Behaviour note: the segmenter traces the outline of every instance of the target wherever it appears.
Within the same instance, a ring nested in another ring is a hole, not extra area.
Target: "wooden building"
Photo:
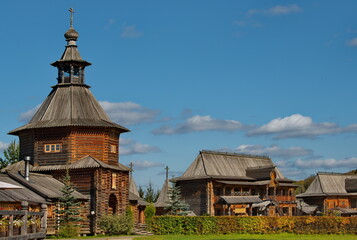
[[[29,123],[14,130],[9,133],[18,136],[20,141],[20,156],[22,160],[26,156],[31,157],[32,171],[49,174],[60,180],[65,174],[66,168],[69,168],[71,180],[78,191],[90,197],[89,203],[88,216],[90,227],[87,233],[96,234],[99,230],[97,224],[97,218],[104,214],[117,214],[124,213],[126,208],[129,204],[129,168],[119,163],[119,138],[121,133],[128,132],[128,129],[111,121],[103,109],[94,97],[85,81],[85,67],[92,65],[80,57],[76,42],[79,35],[74,29],[71,22],[70,28],[64,35],[67,42],[63,55],[59,60],[51,64],[58,69],[57,83],[52,88],[51,92],[32,118]]]
[[[136,224],[141,223],[145,223],[145,218],[144,211],[146,207],[148,204],[145,200],[140,197],[134,180],[132,176],[132,172],[130,172],[129,185],[129,199],[130,205],[134,215],[134,220]],[[132,164],[130,164],[131,166],[131,170],[132,168]]]
[[[296,196],[298,200],[303,201],[303,204],[317,207],[317,210],[323,213],[327,213],[334,210],[341,213],[342,215],[351,214],[357,214],[357,175],[348,175],[336,173],[318,173],[308,188],[305,192]]]
[[[46,234],[55,234],[57,227],[58,214],[55,212],[58,208],[59,198],[62,197],[62,191],[64,184],[49,175],[35,173],[31,173],[27,179],[22,173],[11,171],[4,173],[0,174],[0,181],[12,184],[20,187],[21,188],[0,190],[0,210],[21,210],[23,202],[27,203],[27,209],[32,212],[41,212],[45,211],[46,221]],[[77,200],[81,202],[81,216],[84,220],[81,224],[83,229],[89,230],[89,223],[87,215],[89,205],[88,202],[88,197],[74,190],[73,195]]]
[[[182,199],[190,205],[190,209],[197,215],[204,215],[204,214],[220,216],[221,215],[259,215],[263,213],[271,216],[280,215],[294,215],[296,208],[296,201],[294,192],[297,187],[292,180],[285,178],[278,168],[275,166],[269,157],[210,151],[201,151],[193,162],[181,177],[173,179],[181,189]]]

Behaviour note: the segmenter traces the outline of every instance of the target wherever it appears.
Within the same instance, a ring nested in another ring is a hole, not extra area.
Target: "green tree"
[[[151,222],[152,217],[155,216],[156,212],[156,209],[153,203],[149,203],[146,207],[144,211],[145,218],[145,222],[150,224]]]
[[[156,202],[159,195],[159,191],[154,189],[153,185],[151,181],[150,180],[148,185],[147,185],[144,198],[146,202],[151,203]],[[140,192],[139,193],[140,195]]]
[[[19,145],[14,139],[4,151],[4,159],[0,158],[0,169],[7,167],[7,166],[12,164],[18,162],[20,158],[20,150]]]
[[[144,198],[145,196],[145,191],[142,186],[139,186],[138,193],[139,193],[139,197]]]
[[[63,180],[64,187],[61,189],[62,195],[59,199],[60,208],[56,211],[59,216],[59,235],[62,237],[73,237],[78,235],[80,230],[78,226],[79,222],[83,220],[80,216],[80,202],[74,197],[73,193],[75,190],[70,180],[69,171],[68,168],[66,174]]]
[[[177,215],[184,216],[188,214],[189,212],[189,205],[183,201],[181,199],[181,191],[179,186],[178,186],[174,183],[172,183],[172,185],[170,189],[168,190],[169,200],[167,203],[169,205],[164,209],[169,211],[169,215]]]

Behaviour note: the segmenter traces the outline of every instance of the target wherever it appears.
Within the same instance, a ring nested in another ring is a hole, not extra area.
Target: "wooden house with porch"
[[[298,200],[298,204],[308,205],[311,206],[315,206],[319,212],[326,213],[333,211],[339,212],[342,215],[357,215],[357,175],[349,175],[337,173],[318,173],[308,188],[305,192],[296,196]]]
[[[220,216],[225,215],[259,215],[263,213],[270,216],[293,215],[296,209],[296,201],[294,193],[297,187],[292,180],[285,178],[269,157],[203,150],[196,158],[181,177],[172,179],[181,189],[182,199],[190,205],[190,209],[197,215],[204,215],[204,214]]]
[[[47,234],[55,234],[58,227],[58,215],[56,212],[58,209],[59,198],[62,197],[62,191],[64,184],[53,177],[49,175],[34,173],[29,174],[27,176],[21,172],[13,171],[7,171],[0,174],[0,181],[17,186],[17,188],[9,189],[0,189],[0,218],[5,217],[3,214],[5,214],[7,210],[10,215],[19,216],[11,211],[25,210],[31,212],[32,212],[33,217],[28,219],[22,219],[22,224],[27,224],[28,226],[27,233],[44,233],[44,237]],[[87,212],[89,207],[88,201],[88,197],[74,190],[73,195],[81,204],[80,213],[83,220],[81,223],[83,229],[89,230],[89,224]],[[5,232],[5,236],[16,235],[20,232],[12,231],[11,233],[11,227],[7,225],[7,228],[0,228],[0,232]]]
[[[94,234],[100,232],[97,223],[97,218],[104,214],[117,214],[124,213],[126,208],[129,204],[129,168],[119,163],[119,138],[121,133],[129,132],[128,129],[111,121],[101,106],[90,91],[90,87],[85,82],[85,68],[92,64],[82,59],[77,46],[78,33],[73,27],[73,10],[71,9],[71,15],[70,28],[64,35],[67,44],[61,58],[57,61],[51,64],[58,69],[56,82],[48,96],[31,119],[29,123],[8,133],[19,137],[20,147],[20,160],[30,156],[31,171],[48,174],[57,179],[62,179],[68,167],[71,180],[77,191],[89,197],[89,207],[87,213],[90,227],[85,233]]]

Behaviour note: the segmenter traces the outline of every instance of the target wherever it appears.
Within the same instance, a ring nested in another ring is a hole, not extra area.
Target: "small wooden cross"
[[[73,28],[73,13],[75,13],[73,9],[74,8],[70,8],[69,10],[70,14],[70,28]]]
[[[168,173],[169,169],[167,165],[165,169],[166,171],[166,181],[168,178]]]

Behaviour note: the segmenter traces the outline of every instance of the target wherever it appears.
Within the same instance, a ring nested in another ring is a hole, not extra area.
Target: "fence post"
[[[21,203],[22,211],[24,211],[24,215],[22,217],[22,221],[23,223],[21,227],[21,235],[27,235],[27,228],[28,212],[28,202],[26,201],[22,201]]]
[[[41,218],[41,230],[39,231],[46,233],[47,227],[47,204],[41,204],[41,212],[44,213],[42,217]]]

